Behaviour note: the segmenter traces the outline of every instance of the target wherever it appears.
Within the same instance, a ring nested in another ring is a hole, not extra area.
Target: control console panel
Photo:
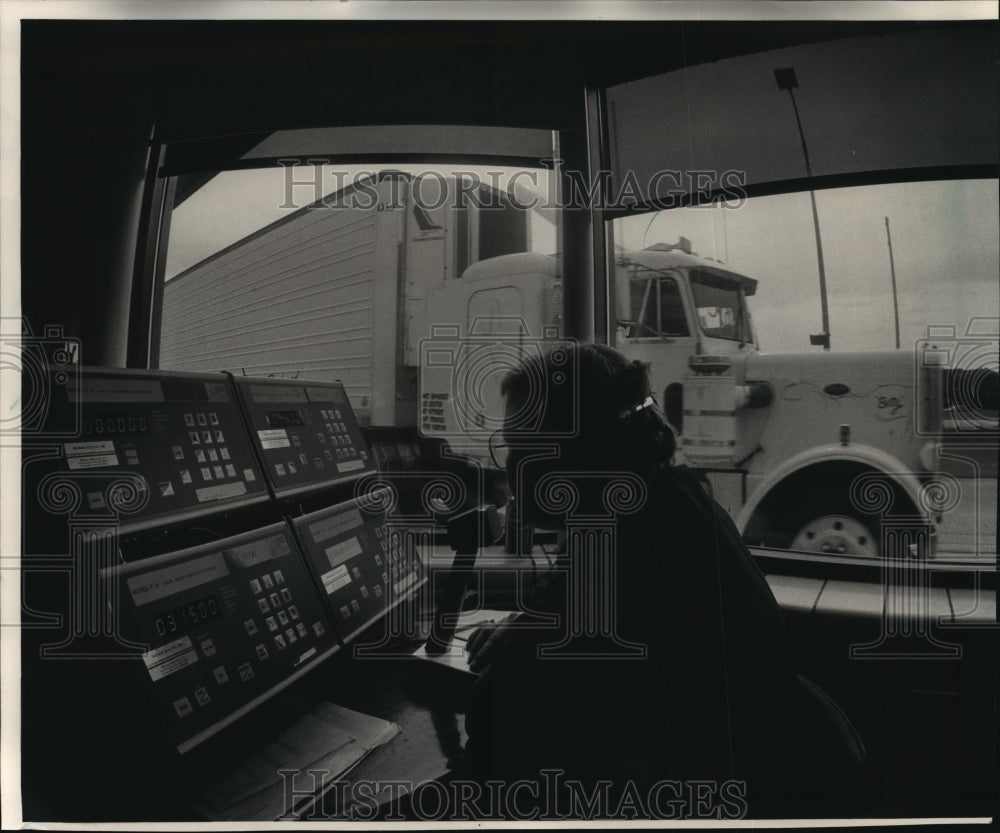
[[[50,402],[50,408],[71,413],[78,429],[75,436],[60,443],[57,467],[77,485],[84,513],[118,515],[119,528],[124,532],[167,524],[269,500],[266,486],[246,435],[233,389],[225,375],[84,367],[71,375]]]
[[[276,498],[282,498],[354,480],[375,470],[375,463],[368,450],[352,408],[341,384],[234,376],[234,381],[247,418],[252,439],[263,463],[265,475]]]
[[[293,519],[292,524],[305,552],[307,563],[322,590],[328,611],[342,639],[348,642],[391,609],[410,596],[428,580],[425,569],[410,534],[387,523],[385,511],[362,497]]]
[[[294,536],[286,524],[280,523],[208,544],[106,569],[102,577],[117,584],[111,594],[120,636],[141,649],[142,671],[168,735],[180,752],[187,752],[270,697],[340,648],[323,606],[304,567]]]

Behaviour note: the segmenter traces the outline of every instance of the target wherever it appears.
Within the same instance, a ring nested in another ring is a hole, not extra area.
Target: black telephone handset
[[[497,542],[504,533],[496,509],[492,504],[468,510],[453,517],[446,524],[448,543],[456,553],[447,577],[444,590],[436,611],[425,649],[428,655],[440,655],[447,651],[454,635],[466,588],[471,577],[481,547]]]

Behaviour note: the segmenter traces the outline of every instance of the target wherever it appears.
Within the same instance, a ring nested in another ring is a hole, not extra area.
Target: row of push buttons
[[[207,413],[201,412],[196,413],[184,413],[184,419],[185,425],[190,428],[197,426],[218,426],[220,423],[216,412],[211,412]]]
[[[187,696],[174,701],[174,707],[179,717],[185,717],[193,712],[193,708]],[[201,706],[207,706],[211,701],[211,697],[206,687],[200,686],[193,691],[196,702]],[[210,658],[216,655],[217,650],[211,637],[205,637],[200,643],[200,647],[205,657]],[[213,669],[213,674],[217,684],[221,686],[227,682],[229,678],[224,665],[219,665]]]
[[[220,444],[225,442],[225,437],[224,432],[219,428],[214,430],[189,431],[189,439],[192,445],[205,445]]]
[[[179,717],[185,717],[193,713],[194,709],[189,698],[185,696],[174,701],[173,705],[176,712]],[[199,706],[203,707],[207,705],[211,702],[211,697],[207,689],[203,685],[193,691],[194,697]]]
[[[227,461],[231,459],[230,452],[226,446],[218,446],[218,447],[203,449],[195,449],[194,456],[195,460],[199,463]],[[176,461],[183,461],[185,458],[184,448],[180,445],[172,445],[173,456]],[[196,436],[193,432],[191,436]],[[217,432],[221,435],[222,432]]]
[[[400,544],[400,540],[397,532],[387,530],[383,525],[377,528],[377,535],[381,540],[378,542],[383,553],[390,562],[394,565],[401,561],[405,561],[405,554],[402,549]],[[381,560],[376,554],[376,560],[381,566]]]
[[[184,696],[174,701],[173,705],[178,717],[186,717],[194,712],[190,697]],[[205,707],[213,700],[206,686],[200,686],[194,689],[193,694],[195,701],[200,706]],[[217,685],[222,686],[230,680],[224,664],[213,668],[213,676]],[[205,657],[210,658],[218,654],[212,638],[206,638],[201,641],[200,646]],[[254,677],[253,667],[248,662],[240,665],[237,669],[241,681],[246,682]]]
[[[361,608],[360,604],[357,599],[352,599],[349,604],[342,605],[339,610],[340,617],[346,621],[350,619],[353,613],[356,614],[360,612]],[[369,596],[367,587],[361,587],[360,590],[362,597],[366,598]],[[375,595],[380,599],[382,595],[381,588],[376,586],[375,591]]]
[[[348,432],[348,426],[342,421],[342,415],[340,409],[322,409],[321,413],[327,434],[317,433],[317,437],[320,443],[324,445],[327,443],[329,434],[329,442],[336,447],[334,451],[338,460],[359,456],[353,447],[354,443]],[[327,459],[332,459],[326,451]]]
[[[381,539],[379,543],[387,561],[386,569],[382,574],[382,581],[388,585],[391,576],[393,591],[398,594],[403,592],[417,581],[419,577],[419,566],[414,555],[415,551],[409,550],[401,544],[399,534],[394,530],[389,530],[384,527],[378,527],[377,534]],[[374,560],[382,567],[382,560],[377,553]]]
[[[257,601],[259,609],[263,613],[269,612],[272,608],[276,609],[284,604],[288,604],[293,599],[290,591],[287,587],[283,587],[279,592],[273,592],[267,596],[260,597]]]
[[[184,696],[174,701],[173,705],[179,717],[185,717],[193,713],[193,707],[188,697]],[[200,686],[194,690],[193,695],[199,706],[206,706],[213,700],[206,686]],[[247,662],[238,666],[237,671],[242,682],[249,682],[255,675],[252,665]],[[228,682],[229,676],[224,666],[220,665],[213,669],[213,675],[217,684],[221,686]]]
[[[193,452],[194,461],[197,465],[196,474],[200,476],[201,483],[238,478],[239,474],[231,460],[231,452],[225,444],[226,440],[223,430],[217,427],[220,423],[217,412],[184,413],[185,426],[191,429],[188,433],[190,445],[194,447]],[[182,463],[187,457],[183,445],[176,444],[171,447],[174,460]],[[179,471],[179,476],[182,484],[188,485],[193,482],[192,470],[186,468]],[[255,480],[252,469],[244,469],[243,475],[248,482]]]
[[[298,454],[298,461],[288,460],[274,464],[275,474],[280,477],[288,475],[294,475],[298,473],[298,465],[309,467],[309,459],[303,451]],[[322,457],[313,457],[313,466],[317,469],[325,468],[324,459],[330,463],[334,462],[334,453],[337,459],[342,460],[357,453],[352,450],[338,448],[333,451],[325,449]]]
[[[278,650],[283,650],[300,639],[309,637],[309,630],[301,620],[301,614],[295,604],[288,604],[287,608],[277,610],[279,606],[291,602],[293,597],[282,570],[275,569],[250,580],[251,589],[258,597],[258,606],[262,612],[271,612],[275,615],[266,618],[268,630],[274,632],[287,625],[283,633],[277,633],[272,640]],[[184,696],[174,701],[173,705],[178,717],[185,717],[193,713],[194,709],[190,697]],[[236,668],[241,681],[245,683],[256,677],[252,662],[244,662]],[[198,705],[203,707],[211,703],[211,695],[205,686],[194,689],[193,696]],[[218,654],[212,638],[207,637],[200,642],[200,647],[205,657],[210,658]],[[230,680],[225,666],[219,665],[213,669],[213,677],[220,687]],[[272,656],[262,641],[254,646],[255,655],[260,662],[266,661]],[[245,631],[251,636],[258,635],[257,623],[251,618],[244,621]],[[326,632],[321,620],[313,624],[314,635],[319,638]]]
[[[340,607],[338,612],[341,618],[346,621],[350,619],[352,615],[361,612],[361,604],[356,598]],[[371,592],[366,584],[358,586],[358,592],[362,599],[368,599],[373,593],[376,598],[381,599],[383,595],[382,587],[376,584]],[[353,579],[360,579],[362,576],[360,569],[356,565],[352,565],[350,569]],[[376,555],[377,562],[381,560]]]
[[[326,423],[326,427],[329,433],[332,444],[340,446],[353,446],[353,443],[346,431],[345,425],[343,432],[339,433],[335,423],[334,426]],[[327,436],[320,432],[316,435],[321,444],[327,443]]]
[[[283,650],[300,639],[308,637],[308,630],[304,623],[300,621],[301,615],[296,605],[291,603],[293,599],[291,591],[285,584],[285,579],[282,570],[278,569],[249,580],[250,586],[254,594],[258,596],[257,603],[261,613],[270,615],[266,616],[265,623],[268,631],[275,634],[273,640],[277,650]],[[244,624],[248,634],[252,636],[259,632],[255,620],[247,619]],[[325,630],[321,622],[317,622],[312,626],[316,637],[322,636]],[[284,633],[277,633],[281,628],[285,628]]]
[[[271,590],[277,585],[285,585],[285,578],[281,569],[277,569],[272,572],[266,572],[257,578],[250,579],[250,586],[255,596],[266,590]]]

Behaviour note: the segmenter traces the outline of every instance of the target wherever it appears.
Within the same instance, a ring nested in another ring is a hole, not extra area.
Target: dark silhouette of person
[[[707,782],[700,808],[675,790],[658,793],[664,805],[672,797],[679,816],[703,815],[715,794],[719,818],[731,817],[735,806],[717,803],[724,782],[744,799],[743,809],[756,818],[774,814],[790,761],[788,749],[796,676],[790,661],[780,608],[727,513],[713,501],[687,467],[674,465],[675,435],[650,395],[647,368],[604,345],[581,345],[528,358],[504,380],[505,420],[499,448],[506,450],[505,466],[521,519],[542,528],[573,529],[553,571],[535,587],[528,604],[540,615],[523,613],[472,634],[469,640],[471,667],[481,672],[466,713],[468,741],[460,773],[464,778],[545,784],[545,769],[604,797],[593,812],[611,816],[629,792],[644,797],[662,781]],[[542,811],[559,812],[567,797],[524,788],[521,801],[536,800]]]

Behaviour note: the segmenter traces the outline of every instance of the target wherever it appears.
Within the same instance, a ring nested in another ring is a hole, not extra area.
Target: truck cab
[[[756,293],[757,281],[724,268],[719,262],[695,255],[687,238],[681,237],[677,244],[657,243],[640,251],[620,254],[616,259],[615,280],[616,310],[616,347],[629,356],[650,365],[652,390],[662,403],[675,427],[681,427],[682,379],[690,373],[689,361],[692,356],[736,356],[757,353],[758,347],[746,299]]]

